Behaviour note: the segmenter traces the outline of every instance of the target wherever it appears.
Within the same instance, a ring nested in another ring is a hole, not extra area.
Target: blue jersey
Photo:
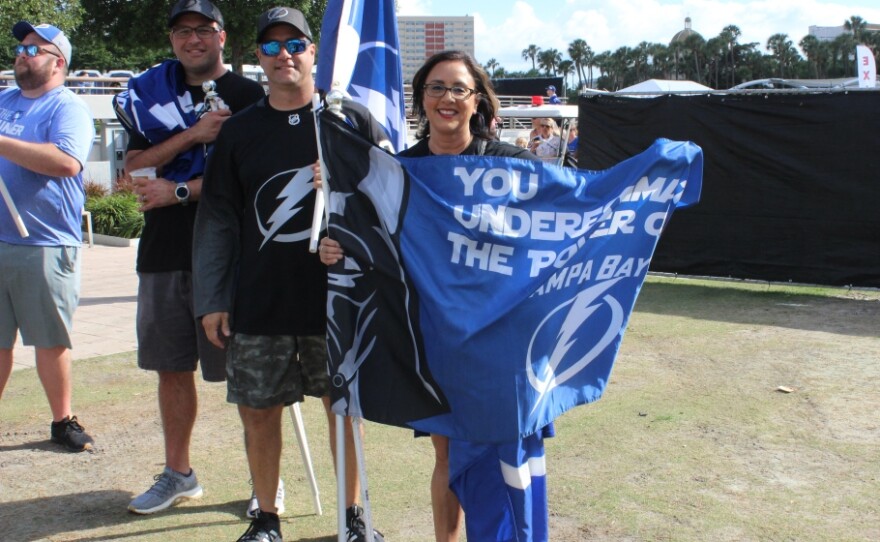
[[[81,171],[72,177],[56,177],[33,172],[0,156],[0,174],[29,234],[27,238],[21,237],[6,205],[0,202],[0,242],[41,246],[76,246],[82,243],[81,216],[85,198]],[[51,143],[77,160],[84,167],[94,138],[93,118],[85,103],[62,85],[34,99],[23,97],[19,88],[13,88],[0,93],[0,135],[32,143]]]

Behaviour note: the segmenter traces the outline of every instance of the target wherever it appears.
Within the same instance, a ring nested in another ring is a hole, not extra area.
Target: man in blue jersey
[[[0,175],[8,191],[8,201],[0,204],[0,396],[11,374],[16,336],[20,330],[23,344],[35,346],[36,368],[52,411],[51,440],[74,452],[90,449],[94,441],[83,429],[71,412],[71,342],[72,318],[79,301],[81,228],[84,193],[82,174],[94,137],[93,119],[87,106],[64,85],[71,57],[71,43],[61,30],[49,24],[33,25],[22,20],[13,27],[12,34],[20,42],[15,48],[14,73],[17,86],[0,93]]]

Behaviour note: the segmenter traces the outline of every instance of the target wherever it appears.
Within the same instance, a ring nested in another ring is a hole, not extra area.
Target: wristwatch
[[[175,189],[175,195],[179,203],[184,206],[188,205],[190,194],[190,190],[185,182],[180,182],[182,183],[178,183]]]

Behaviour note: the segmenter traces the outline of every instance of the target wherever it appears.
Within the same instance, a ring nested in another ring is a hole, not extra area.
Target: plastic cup
[[[156,167],[145,167],[147,168],[142,168],[131,171],[130,175],[132,179],[156,179]]]

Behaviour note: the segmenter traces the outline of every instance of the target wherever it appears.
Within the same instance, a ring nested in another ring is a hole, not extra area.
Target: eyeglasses
[[[19,44],[14,47],[14,54],[16,57],[24,53],[29,57],[33,58],[41,54],[50,54],[57,57],[61,57],[62,56],[52,51],[42,47],[35,45],[29,45]]]
[[[283,42],[276,40],[261,43],[259,46],[262,53],[267,56],[278,56],[280,53],[283,45],[284,49],[291,55],[295,55],[303,53],[306,49],[310,42],[307,38],[300,39],[290,39]]]
[[[478,92],[474,89],[458,86],[448,87],[438,84],[430,84],[424,86],[424,91],[427,96],[434,98],[442,98],[448,91],[455,100],[464,100],[477,93]]]
[[[553,126],[549,124],[543,124],[542,123],[541,128],[552,128]]]
[[[199,39],[204,40],[211,38],[215,34],[220,32],[221,30],[212,26],[203,25],[205,26],[193,27],[185,27],[187,26],[176,27],[171,30],[171,34],[173,38],[183,40],[189,39],[194,33]]]

